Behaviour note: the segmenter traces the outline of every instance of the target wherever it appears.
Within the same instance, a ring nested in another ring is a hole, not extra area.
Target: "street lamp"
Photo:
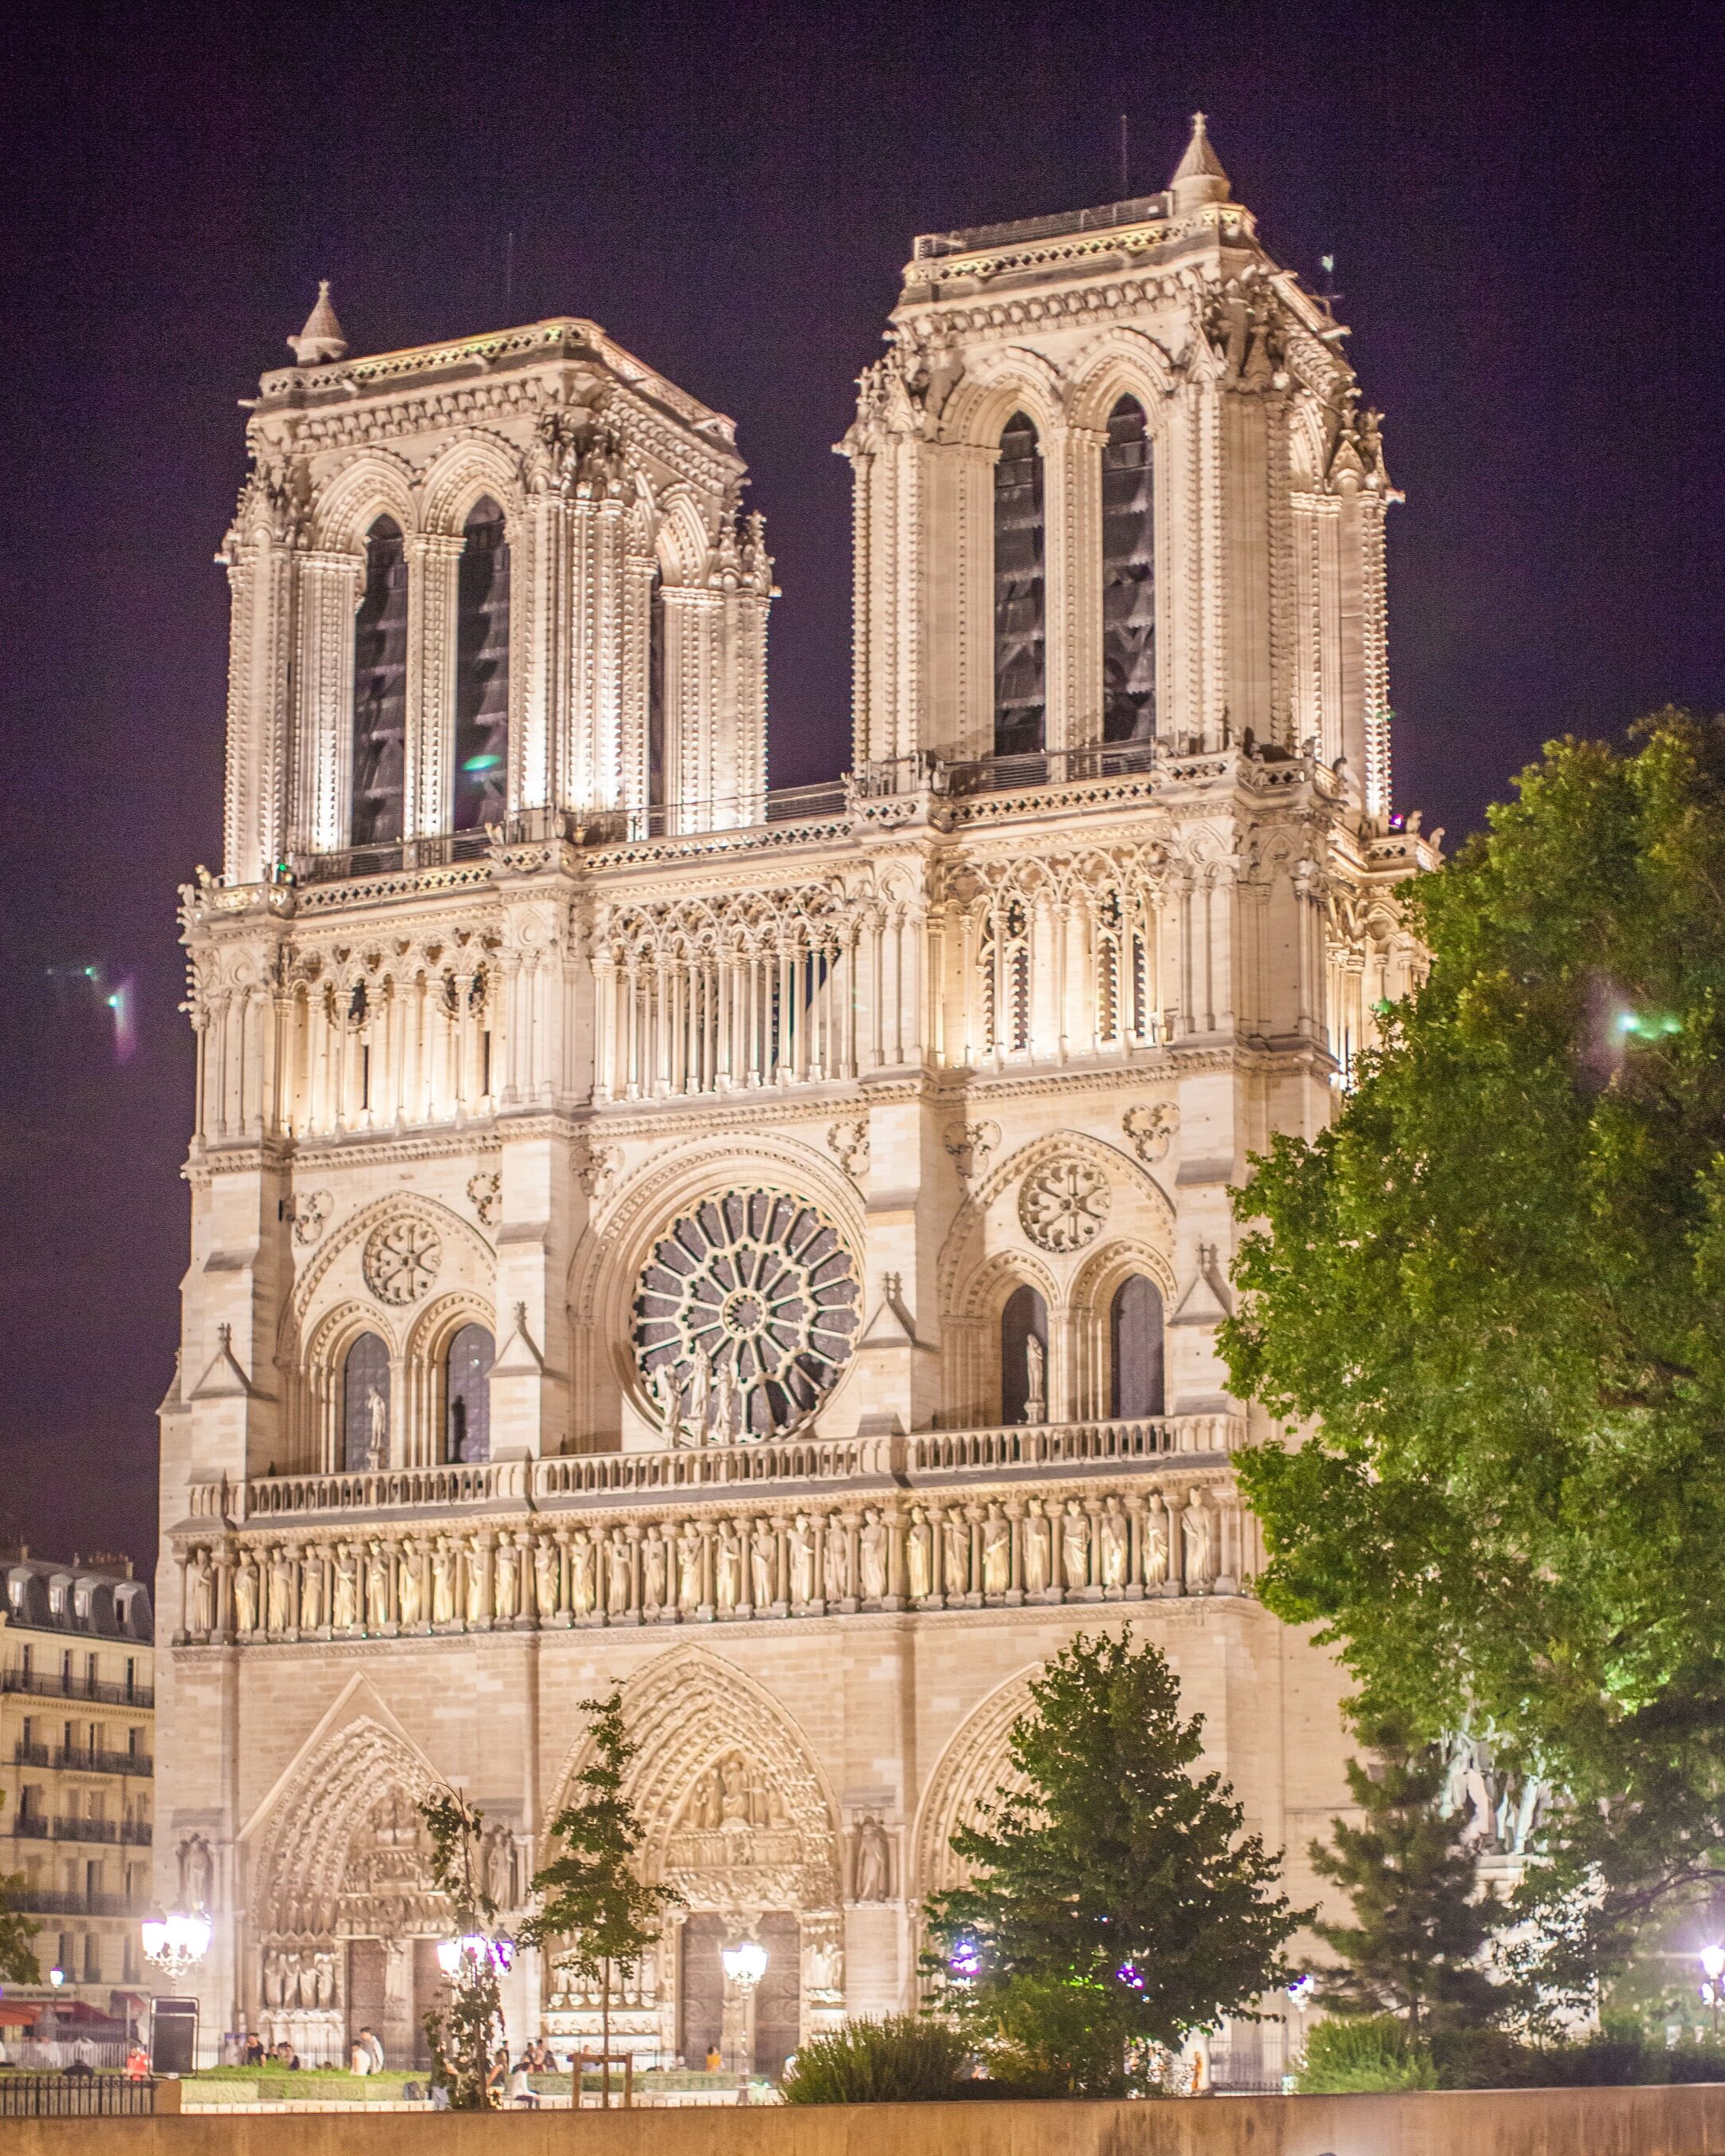
[[[1712,2010],[1713,2038],[1717,2043],[1719,2032],[1719,2013],[1721,2000],[1721,1979],[1725,1976],[1725,1948],[1716,1943],[1702,1948],[1699,1956],[1707,1981],[1701,1986],[1701,1997]]]
[[[171,1986],[204,1958],[212,1939],[212,1924],[203,1913],[171,1911],[163,1917],[146,1918],[141,1925],[142,1946],[146,1958],[166,1972]]]
[[[1306,2041],[1305,2021],[1306,2010],[1315,1989],[1315,1979],[1309,1974],[1304,1974],[1286,1986],[1287,1995],[1296,2009],[1298,2018],[1298,2055],[1303,2058]]]
[[[724,2016],[734,2062],[742,2078],[742,2101],[746,2101],[748,2077],[752,2067],[753,2006],[755,1992],[765,1973],[769,1958],[763,1947],[750,1938],[721,1951],[721,1961],[726,1984]]]

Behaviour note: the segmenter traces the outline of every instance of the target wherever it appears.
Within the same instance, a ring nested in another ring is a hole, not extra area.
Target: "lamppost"
[[[1306,2041],[1305,2011],[1315,1989],[1315,1979],[1307,1973],[1300,1976],[1286,1986],[1286,1994],[1296,2010],[1297,2016],[1298,2041],[1297,2056],[1303,2060]]]
[[[725,2012],[726,2031],[744,2101],[752,2066],[754,2003],[756,1990],[765,1973],[768,1958],[765,1948],[752,1938],[746,1938],[738,1944],[721,1949],[721,1960],[726,1983]]]
[[[163,1917],[146,1918],[141,1926],[143,1950],[147,1959],[165,1971],[172,1992],[179,1979],[203,1959],[210,1944],[213,1928],[208,1917],[200,1912],[171,1911]]]
[[[1701,1987],[1701,1998],[1711,2008],[1712,2020],[1712,2036],[1716,2044],[1718,2039],[1722,1977],[1725,1977],[1725,1948],[1716,1943],[1702,1948],[1699,1956],[1706,1980]]]

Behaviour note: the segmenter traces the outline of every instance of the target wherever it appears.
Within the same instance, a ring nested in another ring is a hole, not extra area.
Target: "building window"
[[[647,730],[647,799],[649,807],[662,807],[666,800],[665,655],[666,613],[661,572],[655,567],[649,593],[648,724]]]
[[[367,536],[364,593],[356,620],[351,824],[351,843],[356,846],[393,843],[403,836],[408,616],[407,567],[403,535],[393,517],[378,517]]]
[[[1106,441],[1101,451],[1103,737],[1108,742],[1149,739],[1155,731],[1155,616],[1153,484],[1151,447],[1143,409],[1132,397],[1122,397],[1110,413]]]
[[[379,1336],[369,1332],[361,1335],[347,1353],[343,1375],[343,1430],[342,1468],[348,1472],[363,1471],[388,1466],[391,1383],[388,1351]]]
[[[502,820],[506,807],[509,741],[510,556],[503,511],[489,495],[477,502],[466,520],[459,572],[454,829],[473,829]]]
[[[1164,1413],[1163,1301],[1156,1286],[1145,1276],[1134,1275],[1121,1284],[1113,1298],[1111,1312],[1111,1417],[1117,1420],[1158,1416]]]
[[[1024,1284],[1014,1291],[1004,1308],[1001,1322],[1001,1369],[1002,1419],[1005,1424],[1045,1422],[1048,1416],[1047,1358],[1048,1332],[1046,1305],[1036,1289]]]
[[[1016,413],[1003,431],[994,474],[995,753],[1009,755],[1038,752],[1045,743],[1045,512],[1042,462],[1035,426],[1023,413]]]
[[[450,1462],[482,1462],[489,1460],[489,1379],[495,1353],[492,1335],[485,1327],[471,1324],[463,1327],[451,1340],[446,1360],[446,1424],[444,1458]]]

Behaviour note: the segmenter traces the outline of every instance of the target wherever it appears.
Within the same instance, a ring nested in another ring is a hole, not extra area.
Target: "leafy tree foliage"
[[[539,1911],[521,1928],[522,1945],[551,1945],[558,1964],[601,1990],[602,2051],[608,2061],[609,1999],[614,1974],[626,1978],[658,1941],[666,1907],[680,1898],[669,1886],[642,1881],[635,1861],[644,1830],[624,1790],[626,1772],[638,1749],[625,1731],[619,1688],[604,1698],[580,1703],[592,1717],[593,1758],[575,1779],[583,1797],[555,1815],[552,1833],[565,1845],[565,1852],[535,1875],[532,1887],[543,1898]],[[609,2064],[603,2068],[608,2102]]]
[[[1341,1888],[1354,1907],[1353,1924],[1316,1922],[1312,1928],[1341,1959],[1341,1968],[1315,1968],[1319,1999],[1334,2014],[1378,2016],[1388,2010],[1419,2030],[1486,2021],[1504,2002],[1504,1995],[1477,1964],[1477,1957],[1504,1913],[1494,1893],[1475,1897],[1476,1863],[1463,1841],[1466,1820],[1441,1814],[1438,1802],[1447,1769],[1438,1748],[1410,1745],[1404,1724],[1386,1720],[1366,1732],[1378,1758],[1375,1774],[1355,1759],[1347,1766],[1350,1793],[1365,1817],[1359,1826],[1334,1820],[1332,1848],[1313,1841],[1310,1852],[1317,1871]]]
[[[492,2107],[486,2080],[493,2051],[502,2034],[499,1970],[490,1944],[498,1913],[495,1904],[482,1889],[478,1856],[484,1816],[450,1788],[437,1789],[418,1806],[432,1840],[432,1871],[435,1886],[452,1903],[458,1935],[475,1945],[463,1953],[450,1982],[451,1999],[448,2009],[427,2012],[424,2023],[433,2060],[433,2082],[449,2089],[452,2110],[476,2111]]]
[[[1177,1681],[1153,1645],[1134,1650],[1130,1633],[1076,1637],[1031,1684],[1033,1707],[1013,1726],[1009,1758],[1022,1790],[1000,1790],[977,1826],[960,1829],[951,1845],[975,1873],[973,1885],[933,1897],[927,1910],[937,1949],[925,1964],[941,1986],[941,2004],[987,2046],[996,2073],[1060,2092],[1110,2093],[1148,2076],[1148,2046],[1176,2047],[1189,2031],[1242,2013],[1286,1974],[1281,1948],[1302,1917],[1278,1891],[1280,1862],[1242,1830],[1243,1811],[1219,1774],[1191,1772],[1202,1751],[1203,1717],[1181,1719]]]
[[[947,2024],[926,2015],[902,2014],[876,2020],[860,2017],[833,2032],[812,2038],[798,2047],[793,2065],[780,2087],[783,2101],[790,2104],[884,2102],[952,2098],[960,2093],[971,2062],[969,2049],[963,2036]]]
[[[1314,1428],[1301,1447],[1266,1447],[1243,1466],[1271,1553],[1265,1599],[1342,1648],[1368,1712],[1402,1711],[1426,1734],[1462,1725],[1490,1732],[1501,1762],[1532,1763],[1566,1791],[1548,1887],[1589,1879],[1576,1940],[1577,1964],[1595,1963],[1657,1901],[1711,1876],[1725,1824],[1725,1598],[1718,1588],[1725,1484],[1725,722],[1669,711],[1645,723],[1631,753],[1573,739],[1553,744],[1451,864],[1409,888],[1406,903],[1434,961],[1427,984],[1397,1012],[1333,1125],[1312,1142],[1279,1137],[1238,1206],[1260,1223],[1235,1266],[1243,1306],[1222,1341],[1236,1390]]]

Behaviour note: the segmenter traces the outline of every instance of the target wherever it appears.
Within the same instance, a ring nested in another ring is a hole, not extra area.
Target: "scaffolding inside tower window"
[[[1044,749],[1046,690],[1044,479],[1037,432],[1029,418],[1019,412],[1010,418],[1003,432],[994,476],[995,723],[993,747],[997,755],[1035,754]]]
[[[478,501],[466,520],[459,570],[454,829],[473,830],[503,819],[506,809],[509,741],[510,556],[503,511],[488,495]]]
[[[402,531],[393,518],[384,515],[375,521],[367,536],[365,588],[356,621],[351,819],[351,844],[357,847],[399,840],[403,830],[408,603],[407,566]]]
[[[1156,713],[1156,643],[1153,456],[1143,410],[1134,398],[1122,397],[1109,415],[1107,439],[1101,454],[1103,690],[1103,739],[1111,742],[1149,739],[1154,734]]]

